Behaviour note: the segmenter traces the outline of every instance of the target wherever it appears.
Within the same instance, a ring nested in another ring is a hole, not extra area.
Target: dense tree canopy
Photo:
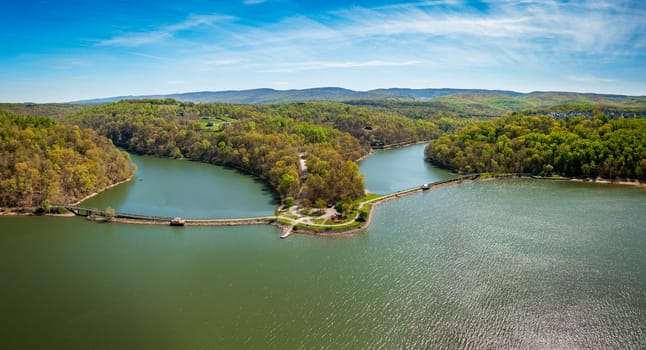
[[[421,119],[415,120],[403,115],[387,110],[379,110],[338,103],[312,102],[308,103],[291,103],[262,106],[269,114],[291,118],[318,125],[330,127],[348,133],[368,145],[381,145],[398,144],[419,141],[424,141],[439,136],[441,132],[434,122]]]
[[[340,200],[355,199],[364,194],[363,178],[355,161],[369,152],[371,144],[378,142],[382,144],[418,141],[428,139],[437,133],[438,129],[432,122],[411,120],[401,116],[382,114],[342,104],[328,103],[301,103],[270,105],[238,105],[220,104],[204,105],[165,100],[129,101],[89,108],[76,115],[71,121],[85,127],[89,127],[112,139],[114,143],[136,153],[190,159],[236,167],[267,180],[283,198],[302,196],[313,203],[319,200],[332,204]],[[217,121],[218,127],[206,128],[199,121],[204,118]],[[299,168],[301,158],[305,159],[307,170]]]
[[[124,180],[132,175],[134,165],[130,162],[127,154],[116,149],[110,140],[98,135],[94,130],[59,124],[48,118],[17,116],[0,110],[0,207],[38,207],[45,201],[62,204],[73,202],[114,183]]]
[[[573,117],[556,120],[551,116],[538,115],[530,116],[513,114],[501,118],[468,126],[453,135],[446,135],[430,142],[426,150],[426,157],[436,163],[463,172],[512,172],[550,175],[554,173],[566,176],[582,177],[627,178],[646,179],[646,119],[634,118],[609,119],[606,115],[600,114],[593,118]]]

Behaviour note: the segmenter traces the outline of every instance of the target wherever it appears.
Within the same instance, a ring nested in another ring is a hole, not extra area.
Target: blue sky
[[[183,1],[76,0],[3,1],[0,22],[4,27],[0,34],[0,102],[60,102],[99,97],[198,91],[234,90],[266,87],[284,89],[336,86],[359,90],[394,87],[426,88],[435,87],[506,89],[524,92],[548,90],[646,95],[646,1],[600,0],[591,1],[517,0],[341,1],[242,0],[236,1],[187,0]]]

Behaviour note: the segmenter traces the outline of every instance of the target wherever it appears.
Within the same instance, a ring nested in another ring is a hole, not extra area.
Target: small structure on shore
[[[176,217],[172,219],[171,219],[169,224],[171,225],[169,226],[184,226],[185,224],[185,220],[180,217]]]
[[[289,237],[292,232],[292,230],[296,227],[293,225],[287,228],[283,229],[283,233],[280,237],[280,239],[284,239],[288,237]]]
[[[424,192],[425,191],[430,189],[430,185],[427,183],[426,183],[422,185],[421,188]]]

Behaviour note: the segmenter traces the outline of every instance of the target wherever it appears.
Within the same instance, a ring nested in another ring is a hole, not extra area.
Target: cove
[[[423,184],[437,181],[451,179],[454,175],[450,171],[438,168],[424,161],[424,149],[427,144],[417,144],[410,146],[385,150],[379,150],[360,162],[360,166],[361,172],[365,174],[365,185],[367,190],[373,193],[383,194],[387,194],[410,188],[418,187]]]
[[[110,206],[122,212],[145,215],[198,218],[231,218],[272,215],[277,204],[274,191],[259,179],[254,178],[237,170],[203,163],[145,156],[131,155],[132,160],[137,164],[138,170],[133,180],[106,191],[81,203],[85,207],[103,209]]]

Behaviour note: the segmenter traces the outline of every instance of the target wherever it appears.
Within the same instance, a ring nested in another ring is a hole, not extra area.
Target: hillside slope
[[[37,207],[47,203],[65,204],[75,202],[94,192],[100,191],[113,184],[127,179],[133,174],[134,166],[126,153],[120,151],[106,138],[98,135],[95,131],[74,126],[59,124],[48,118],[17,116],[0,110],[0,207]]]

